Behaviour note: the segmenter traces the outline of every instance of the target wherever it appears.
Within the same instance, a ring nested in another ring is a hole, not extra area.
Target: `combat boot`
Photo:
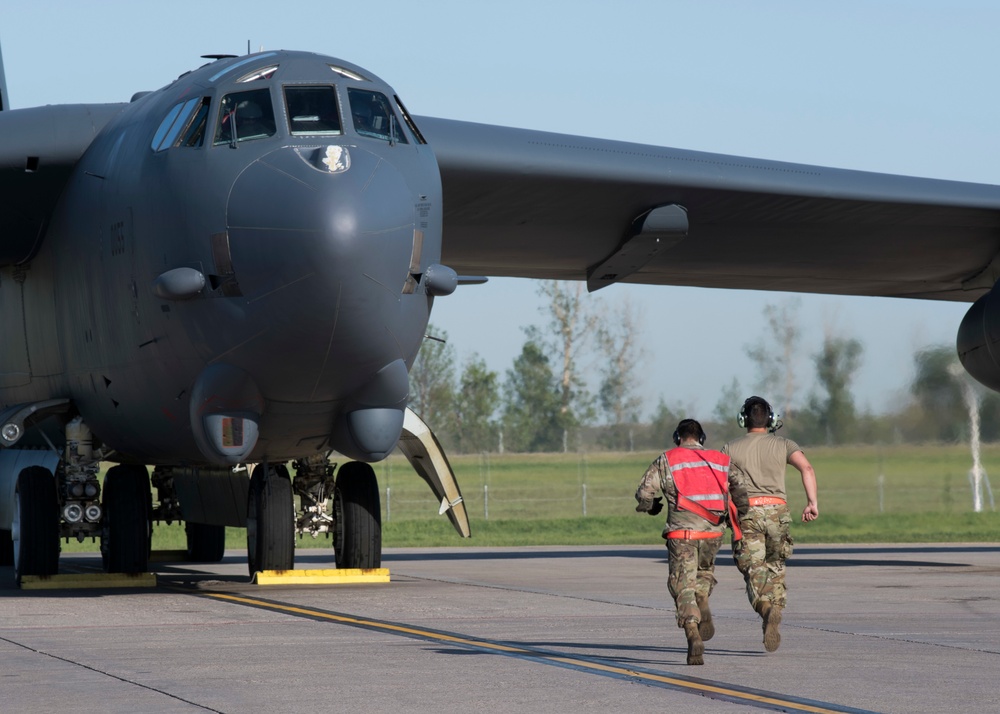
[[[779,628],[781,622],[782,608],[779,606],[775,606],[770,603],[764,603],[761,609],[761,613],[763,620],[763,643],[766,651],[771,652],[776,651],[779,647],[781,639]]]
[[[704,665],[704,645],[701,637],[699,633],[699,624],[689,619],[684,626],[685,633],[688,644],[687,665]]]
[[[708,641],[715,635],[715,629],[712,619],[712,615],[709,607],[708,598],[698,595],[696,601],[700,611],[700,616],[699,631],[702,641]]]

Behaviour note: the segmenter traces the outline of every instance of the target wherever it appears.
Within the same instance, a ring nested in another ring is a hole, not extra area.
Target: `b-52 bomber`
[[[191,560],[220,560],[226,526],[246,527],[250,571],[293,568],[296,534],[331,533],[338,567],[378,567],[381,557],[380,502],[373,464],[399,447],[435,493],[460,535],[470,534],[461,492],[431,428],[407,408],[408,374],[423,340],[434,300],[491,276],[585,280],[592,291],[623,282],[975,301],[959,330],[958,351],[968,371],[989,387],[1000,390],[1000,309],[993,294],[1000,268],[1000,187],[834,169],[413,116],[390,86],[365,69],[333,57],[299,51],[267,51],[243,56],[218,56],[156,91],[136,93],[128,103],[67,105],[11,110],[0,63],[0,555],[19,578],[56,573],[62,539],[98,537],[107,571],[133,573],[147,569],[152,521],[185,522]]]

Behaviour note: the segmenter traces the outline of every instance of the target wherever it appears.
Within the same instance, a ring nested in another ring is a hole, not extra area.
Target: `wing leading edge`
[[[652,209],[676,224],[678,206],[686,213],[686,231],[653,235],[659,249],[623,281],[640,283],[839,294],[912,297],[970,301],[985,293],[1000,275],[993,262],[1000,251],[1000,187],[785,163],[422,117],[417,120],[438,158],[444,190],[444,262],[461,273],[552,279],[584,279],[602,263],[629,250],[628,239],[640,231],[643,219]]]
[[[0,265],[18,264],[29,260],[36,252],[63,188],[77,162],[100,130],[124,105],[119,104],[95,105],[58,105],[0,112]]]

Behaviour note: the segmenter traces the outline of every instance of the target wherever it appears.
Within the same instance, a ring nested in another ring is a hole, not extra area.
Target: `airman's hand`
[[[809,522],[815,520],[818,516],[818,508],[816,504],[808,504],[804,509],[802,513],[802,522]]]

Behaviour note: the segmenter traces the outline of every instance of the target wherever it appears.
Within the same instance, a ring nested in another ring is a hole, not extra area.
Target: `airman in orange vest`
[[[738,537],[739,514],[746,510],[746,492],[739,477],[730,470],[729,458],[718,451],[704,448],[705,433],[698,421],[684,418],[678,425],[673,435],[675,446],[656,459],[647,470],[635,494],[638,504],[636,511],[657,515],[662,509],[662,498],[655,497],[658,489],[666,497],[668,513],[663,533],[668,550],[668,588],[675,601],[678,626],[684,629],[688,643],[687,664],[700,666],[704,661],[704,642],[712,638],[715,630],[709,606],[709,597],[717,581],[714,576],[714,563],[727,522],[734,525],[734,537]]]

